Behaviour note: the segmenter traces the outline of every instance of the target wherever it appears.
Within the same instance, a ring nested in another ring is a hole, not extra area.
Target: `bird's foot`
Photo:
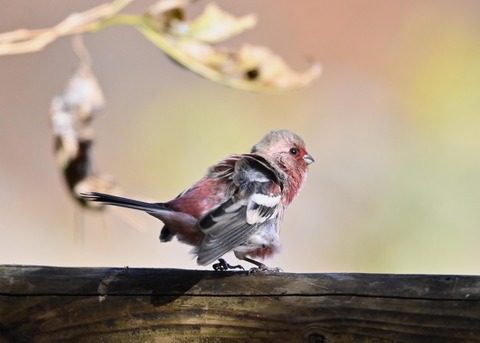
[[[220,258],[218,263],[213,264],[213,266],[212,266],[215,271],[225,271],[233,269],[240,269],[245,270],[241,265],[237,265],[233,266],[229,264],[222,258]]]
[[[251,274],[259,272],[268,273],[279,273],[284,271],[281,268],[277,267],[269,267],[263,264],[256,267],[252,267],[247,273],[247,274]]]
[[[252,268],[247,272],[247,274],[251,274],[259,272],[267,272],[276,273],[283,272],[282,268],[274,267],[274,268],[266,266],[266,265],[260,262],[247,257],[243,257],[243,261],[244,260],[253,264],[257,266]]]

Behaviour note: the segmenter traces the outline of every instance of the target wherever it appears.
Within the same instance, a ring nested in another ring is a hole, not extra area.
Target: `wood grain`
[[[242,272],[219,272],[166,269],[68,268],[0,265],[0,342],[265,342],[480,342],[480,276],[426,275],[259,273],[248,275]]]

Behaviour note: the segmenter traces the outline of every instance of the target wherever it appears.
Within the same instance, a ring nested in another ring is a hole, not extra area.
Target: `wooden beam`
[[[33,266],[0,265],[0,342],[55,342],[59,341],[102,342],[237,342],[355,342],[480,342],[480,276],[426,275],[257,273],[249,275],[243,272],[222,272],[166,269],[68,268]]]

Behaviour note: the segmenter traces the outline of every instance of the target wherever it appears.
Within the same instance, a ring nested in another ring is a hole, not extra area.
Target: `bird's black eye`
[[[299,151],[297,148],[292,148],[289,150],[290,154],[291,154],[295,156],[298,155]]]

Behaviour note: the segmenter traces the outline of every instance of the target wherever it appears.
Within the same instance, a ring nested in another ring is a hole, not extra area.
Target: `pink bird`
[[[207,265],[217,260],[221,261],[213,266],[215,270],[226,270],[230,268],[243,268],[239,266],[231,266],[220,257],[232,250],[237,258],[252,263],[258,267],[252,269],[269,270],[268,266],[254,259],[269,257],[278,252],[280,247],[280,225],[286,209],[300,190],[307,176],[307,166],[314,162],[314,158],[307,152],[303,139],[289,130],[275,130],[268,133],[252,148],[251,153],[232,155],[209,168],[205,176],[191,187],[172,200],[162,203],[149,203],[107,194],[93,192],[81,195],[86,200],[144,211],[162,221],[165,225],[161,231],[160,241],[169,242],[175,235],[179,241],[194,246],[192,253],[196,255],[198,265]]]

